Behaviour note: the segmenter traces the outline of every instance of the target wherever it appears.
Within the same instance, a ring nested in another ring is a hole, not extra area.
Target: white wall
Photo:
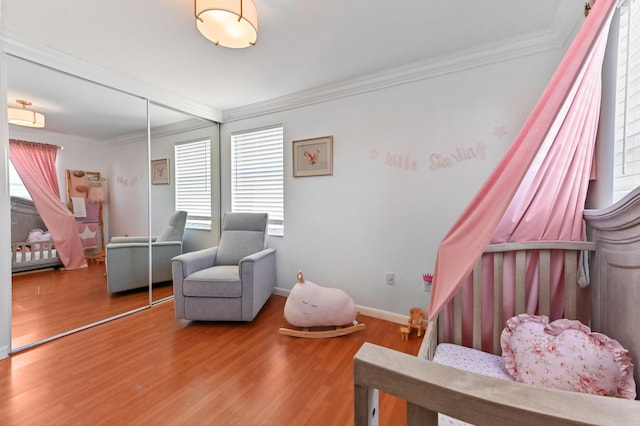
[[[109,199],[108,206],[111,220],[107,241],[114,236],[148,236],[148,167],[149,169],[146,138],[140,141],[111,146],[110,151],[113,161],[110,166],[109,179]]]
[[[224,124],[221,129],[222,209],[230,210],[230,133],[280,123],[284,124],[285,162],[285,236],[270,238],[270,246],[277,249],[278,286],[289,290],[294,285],[298,269],[303,269],[305,278],[319,284],[345,289],[360,305],[406,315],[413,305],[427,309],[430,294],[423,290],[422,273],[433,272],[438,244],[497,163],[529,114],[558,62],[560,53],[546,53],[305,107]],[[292,178],[291,141],[327,135],[334,136],[334,170],[332,176]],[[385,285],[386,272],[395,272],[395,286]]]

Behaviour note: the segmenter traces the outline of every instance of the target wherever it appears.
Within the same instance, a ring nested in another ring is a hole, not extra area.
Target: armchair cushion
[[[260,251],[265,248],[267,221],[269,217],[265,214],[236,213],[231,214],[226,214],[223,223],[222,234],[218,248],[217,256],[215,261],[216,265],[238,265],[241,259],[253,253]]]
[[[190,275],[183,281],[183,292],[184,296],[201,297],[241,297],[242,291],[238,269],[238,265],[222,265],[201,270]]]
[[[238,265],[241,259],[251,254],[263,249],[263,234],[258,232],[250,231],[225,231],[220,240],[216,260],[216,265]]]
[[[160,242],[167,241],[182,241],[183,239],[187,215],[187,211],[177,211],[170,217],[168,226],[157,236],[156,241]]]

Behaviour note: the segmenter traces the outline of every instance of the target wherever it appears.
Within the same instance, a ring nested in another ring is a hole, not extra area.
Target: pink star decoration
[[[506,135],[507,133],[506,127],[504,126],[496,127],[498,126],[494,127],[494,131],[493,133],[496,137],[501,138],[501,137]]]

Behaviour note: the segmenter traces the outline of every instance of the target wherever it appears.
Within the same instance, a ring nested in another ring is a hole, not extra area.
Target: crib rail
[[[407,401],[407,425],[438,425],[438,412],[475,425],[512,424],[539,426],[576,424],[585,425],[619,425],[636,424],[640,416],[640,402],[551,389],[477,375],[420,359],[416,357],[365,342],[356,354],[354,360],[354,426],[376,425],[380,417],[377,394],[379,390],[398,397]]]
[[[55,247],[54,241],[39,241],[37,242],[16,242],[11,244],[11,252],[12,272],[20,272],[46,266],[51,266],[58,265],[59,261]]]

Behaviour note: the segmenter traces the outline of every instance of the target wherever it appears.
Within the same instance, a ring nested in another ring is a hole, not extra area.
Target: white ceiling
[[[104,1],[68,0],[0,0],[1,14],[0,31],[27,42],[46,46],[221,111],[232,109],[418,62],[447,56],[454,52],[484,49],[551,31],[559,25],[575,26],[581,17],[583,0],[455,0],[441,1],[411,0],[255,0],[259,18],[259,33],[256,47],[237,50],[216,46],[200,35],[195,26],[192,0],[112,0]]]

